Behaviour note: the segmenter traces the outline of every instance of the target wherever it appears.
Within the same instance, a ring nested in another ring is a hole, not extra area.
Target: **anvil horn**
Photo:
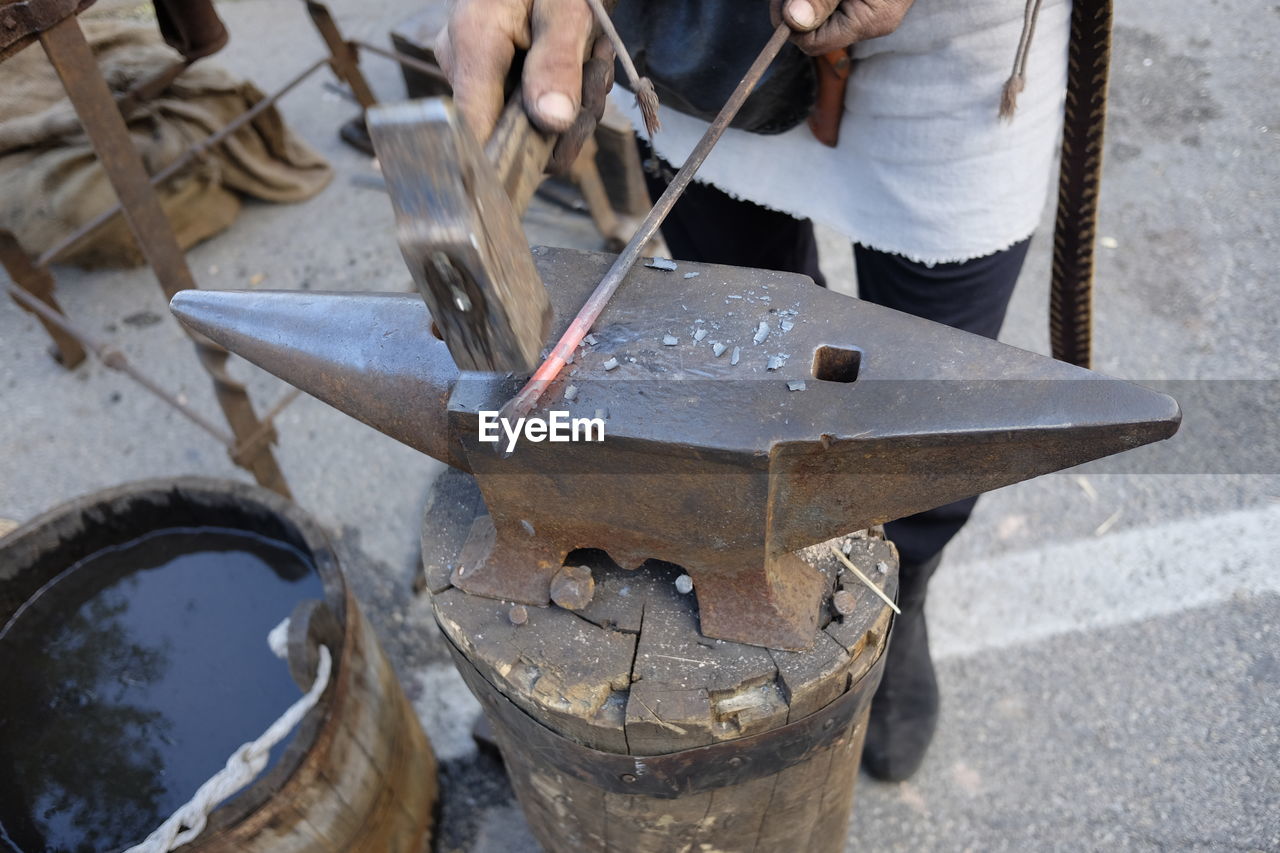
[[[430,316],[422,298],[411,294],[371,293],[315,293],[291,291],[230,291],[186,290],[174,296],[170,309],[185,325],[294,386],[403,443],[462,470],[470,470],[458,442],[448,439],[447,402],[459,373],[444,343],[432,334]]]
[[[651,558],[679,564],[693,577],[704,635],[787,650],[812,644],[825,581],[793,553],[834,536],[1166,438],[1177,430],[1181,414],[1174,400],[1151,390],[818,288],[804,276],[683,262],[679,271],[637,268],[609,305],[570,369],[545,392],[539,416],[563,409],[571,418],[606,413],[606,439],[599,443],[523,443],[505,459],[478,437],[479,411],[498,410],[520,384],[492,374],[460,374],[431,330],[427,309],[417,295],[183,291],[172,306],[184,323],[267,370],[402,442],[475,474],[488,509],[451,581],[468,593],[534,604],[547,604],[551,578],[574,548],[600,548],[629,568]],[[552,332],[559,335],[608,265],[608,256],[567,250],[535,250],[535,261],[556,311]]]

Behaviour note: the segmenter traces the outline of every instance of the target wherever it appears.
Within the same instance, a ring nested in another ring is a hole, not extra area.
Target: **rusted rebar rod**
[[[55,282],[48,268],[36,266],[11,232],[0,228],[0,265],[15,284],[57,313],[62,314],[62,309],[55,295]],[[86,356],[83,346],[72,336],[66,333],[57,326],[41,319],[56,348],[56,359],[67,369],[74,369]]]
[[[300,396],[302,392],[296,388],[292,388],[280,397],[277,403],[260,418],[261,424],[257,429],[234,446],[229,448],[231,457],[237,464],[241,464],[242,459],[251,458],[260,443],[274,435],[275,418],[280,414]]]
[[[73,338],[107,367],[126,374],[144,388],[179,412],[231,450],[235,448],[236,442],[234,436],[209,420],[173,395],[133,365],[119,348],[99,340],[23,289],[6,282],[3,286],[8,293],[25,308]]]
[[[275,419],[302,394],[299,389],[291,388],[260,418],[261,423],[255,431],[237,443],[233,435],[207,419],[132,364],[120,349],[97,338],[72,322],[64,315],[42,302],[39,298],[13,283],[4,283],[4,288],[20,304],[74,340],[109,368],[123,373],[207,432],[226,447],[233,458],[251,455],[256,446],[273,430]]]
[[[442,68],[435,64],[393,50],[389,50],[367,42],[356,39],[349,43],[359,49],[365,50],[440,80],[447,82],[447,77]]]

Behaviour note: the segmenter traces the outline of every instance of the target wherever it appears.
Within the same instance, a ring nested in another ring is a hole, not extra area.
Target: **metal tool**
[[[639,258],[644,247],[655,234],[767,68],[790,36],[790,28],[784,22],[778,26],[695,147],[590,296],[543,363],[518,393],[502,409],[507,417],[522,417],[531,410],[547,387],[560,373],[574,349],[591,330],[606,305]]]
[[[533,128],[517,95],[509,101],[483,154],[465,125],[446,98],[371,108],[367,114],[370,134],[379,157],[396,214],[400,247],[439,332],[462,370],[528,372],[538,364],[549,321],[549,304],[531,263],[518,219],[550,159],[554,140]],[[779,25],[666,191],[650,211],[568,330],[507,410],[527,413],[549,380],[554,378],[648,243],[791,32],[785,24]],[[503,204],[502,187],[506,188],[511,204]]]
[[[492,161],[483,152],[449,99],[433,98],[371,108],[367,114],[368,125],[396,215],[398,241],[408,266],[440,334],[461,370],[527,371],[537,364],[550,322],[550,304],[529,252],[519,218],[550,158],[551,142],[531,126],[517,97],[504,112],[488,148]]]
[[[1181,412],[1171,398],[1148,389],[818,288],[801,275],[682,262],[675,271],[635,267],[599,317],[591,341],[573,354],[568,374],[549,382],[535,416],[604,417],[604,442],[521,442],[505,460],[478,439],[479,412],[497,410],[519,382],[502,376],[458,373],[417,295],[185,291],[171,305],[182,322],[265,369],[396,439],[476,476],[490,514],[476,524],[452,583],[464,591],[526,604],[547,605],[551,580],[575,548],[601,548],[625,568],[655,558],[678,564],[692,577],[704,635],[783,649],[803,649],[813,642],[825,582],[794,551],[832,537],[1168,437],[1177,430]],[[552,299],[554,332],[564,332],[591,289],[614,261],[609,255],[545,248],[533,256]]]
[[[519,91],[510,97],[483,151],[447,97],[370,108],[366,115],[369,133],[380,162],[397,219],[399,241],[404,257],[441,335],[462,370],[529,372],[538,364],[550,319],[549,301],[532,262],[519,219],[546,173],[559,138],[533,127]],[[583,75],[598,82],[587,89],[604,91],[609,63],[587,62]],[[586,41],[586,61],[595,40],[595,29]]]

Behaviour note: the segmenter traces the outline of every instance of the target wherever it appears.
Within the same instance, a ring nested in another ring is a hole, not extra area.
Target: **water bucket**
[[[345,583],[338,557],[321,528],[289,501],[256,486],[201,478],[144,481],[79,498],[27,523],[0,540],[0,661],[9,642],[6,678],[28,685],[0,701],[0,803],[0,850],[123,849],[142,840],[242,743],[252,740],[315,682],[322,646],[333,660],[328,685],[255,781],[213,810],[204,831],[182,851],[380,851],[424,851],[430,843],[437,784],[432,749],[382,650]],[[286,663],[269,657],[265,633],[281,616],[289,616]]]

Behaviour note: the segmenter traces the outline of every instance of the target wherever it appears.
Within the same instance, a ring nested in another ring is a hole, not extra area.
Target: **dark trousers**
[[[958,263],[927,265],[858,245],[853,246],[860,299],[995,339],[998,334],[1029,245],[1029,239],[993,255]],[[695,183],[688,188],[663,225],[662,232],[675,259],[764,268],[806,274],[825,287],[819,267],[813,223],[733,198],[711,186]],[[977,498],[969,498],[888,523],[885,531],[901,552],[903,597],[922,596],[935,558],[968,520]],[[654,198],[665,188],[661,178],[648,178]],[[923,577],[913,578],[919,566]]]

